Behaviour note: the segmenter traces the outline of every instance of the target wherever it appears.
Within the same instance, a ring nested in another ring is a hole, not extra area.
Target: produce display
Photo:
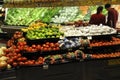
[[[89,21],[91,14],[96,13],[97,6],[80,6],[68,7],[64,7],[60,6],[62,7],[48,7],[32,8],[9,8],[8,7],[6,16],[5,21],[5,23],[8,25],[23,25],[27,26],[32,22],[38,20],[39,20],[43,22],[49,23],[53,22],[51,23],[66,23],[73,22],[81,20],[85,21]],[[107,12],[104,8],[103,13],[104,14],[106,15]]]
[[[70,60],[78,60],[82,59],[84,53],[80,50],[77,50],[73,52],[69,52],[65,54],[61,54],[51,55],[44,57],[45,61],[45,63],[49,64],[62,63],[68,62]]]
[[[29,27],[20,29],[24,32],[26,32],[30,30],[38,29],[42,27],[46,27],[48,25],[44,23],[43,23],[40,21],[37,21],[30,23]]]
[[[59,43],[49,42],[44,43],[40,44],[32,44],[31,46],[27,44],[27,42],[25,38],[23,36],[22,32],[17,32],[19,31],[15,32],[15,33],[11,39],[11,40],[8,41],[8,44],[10,44],[8,48],[6,49],[5,50],[6,57],[8,57],[7,63],[11,65],[12,67],[23,66],[31,66],[42,65],[47,62],[48,64],[48,59],[50,64],[57,63],[59,62],[57,60],[61,59],[61,61],[65,62],[63,61],[67,61],[64,59],[69,59],[76,58],[76,59],[83,58],[81,56],[83,52],[78,50],[79,51],[71,52],[64,54],[59,52],[59,54],[55,55],[57,54],[53,55],[46,56],[44,57],[40,56],[42,52],[43,55],[45,53],[43,52],[54,51],[60,50],[60,46]],[[79,41],[79,40],[75,38],[76,39],[72,39],[75,41]],[[15,42],[16,41],[18,42]]]
[[[77,36],[92,36],[101,35],[105,35],[114,34],[118,32],[114,29],[107,26],[102,25],[96,26],[98,25],[93,25],[84,27],[80,27],[70,26],[72,27],[66,26],[61,29],[61,31],[63,31],[65,36],[67,37],[71,36],[69,37],[74,36],[72,37]]]
[[[26,37],[29,39],[33,40],[38,39],[45,38],[43,39],[48,38],[60,38],[61,35],[62,37],[64,33],[60,32],[59,29],[59,28],[53,26],[50,26],[46,27],[42,27],[38,29],[31,30],[27,31]]]
[[[11,67],[24,66],[26,65],[27,66],[31,65],[36,64],[38,65],[39,63],[39,65],[42,64],[43,64],[43,58],[42,57],[38,57],[36,60],[30,59],[28,59],[28,58],[21,55],[20,51],[17,51],[19,50],[15,47],[10,47],[12,48],[9,48],[5,50],[7,58],[8,57],[10,58],[7,60],[7,64],[8,63],[11,65],[13,66]]]
[[[79,7],[65,7],[57,13],[59,14],[57,15],[56,15],[52,18],[52,22],[56,23],[60,23],[73,22],[78,15],[79,13]]]
[[[40,21],[49,23],[52,22],[57,23],[61,23],[72,22],[80,20],[80,19],[83,20],[83,15],[81,15],[81,11],[79,7],[54,7],[56,8],[50,7],[44,7],[40,8],[10,8],[7,10],[7,14],[6,18],[5,23],[9,25],[23,25],[27,26],[32,22],[37,20],[41,20]]]
[[[58,13],[60,9],[63,9],[59,7],[54,8],[54,9],[51,7],[47,8],[43,7],[41,8],[10,8],[8,9],[6,18],[5,23],[9,25],[23,25],[27,26],[32,22],[36,21],[37,20],[41,20],[43,22],[50,22],[53,16],[54,16]]]
[[[49,65],[50,64],[57,64],[70,62],[75,61],[79,61],[87,59],[102,59],[119,58],[120,56],[120,51],[119,47],[120,43],[120,38],[116,38],[113,34],[117,35],[117,31],[114,29],[104,25],[90,25],[88,22],[89,19],[91,14],[92,14],[91,9],[95,8],[94,9],[95,12],[97,7],[93,7],[89,8],[86,15],[81,15],[80,7],[58,7],[52,8],[54,7],[45,8],[47,7],[44,7],[40,8],[20,8],[18,9],[14,8],[10,8],[8,9],[6,18],[5,23],[8,25],[18,25],[23,26],[21,25],[29,26],[21,29],[21,32],[17,31],[13,34],[13,37],[7,42],[6,47],[1,47],[0,50],[0,70],[7,69],[9,69],[24,66],[42,66],[45,64]],[[106,36],[110,38],[106,39],[101,38],[100,40],[98,39],[92,39],[93,37]],[[105,47],[105,49],[104,49],[100,47]],[[91,39],[87,38],[91,37]],[[61,25],[64,24],[66,25]],[[114,49],[112,48],[115,47]]]
[[[63,27],[60,25],[52,24],[46,25],[48,24],[43,23],[40,21],[36,21],[32,23],[31,23],[29,27],[25,28],[22,28],[21,30],[26,33],[25,36],[26,38],[32,40],[41,39],[54,38],[59,38],[64,35],[64,33],[59,31],[59,28]]]
[[[59,40],[58,42],[60,45],[61,50],[62,49],[66,49],[78,47],[81,45],[80,40],[79,38],[69,38],[71,39],[64,38],[66,39]]]
[[[113,51],[109,49],[104,50],[100,49],[103,52],[99,52],[99,49],[95,54],[94,49],[90,49],[87,47],[92,47],[92,48],[96,47],[111,46],[116,45],[120,45],[120,38],[113,37],[112,34],[117,34],[117,31],[114,29],[107,26],[102,25],[96,26],[98,25],[88,25],[84,27],[75,26],[63,26],[56,24],[48,24],[44,23],[39,20],[33,22],[26,28],[22,28],[21,30],[23,31],[16,31],[11,38],[7,43],[7,47],[4,51],[5,55],[4,57],[2,55],[2,58],[5,58],[6,56],[6,60],[5,61],[7,65],[6,66],[9,64],[9,68],[11,64],[11,67],[28,66],[41,66],[45,64],[50,64],[65,63],[71,61],[85,59],[96,59],[111,58],[120,57],[120,52],[119,50],[115,50]],[[88,39],[88,37],[94,37],[105,36],[108,35],[106,40],[102,38],[103,39]],[[83,24],[80,20],[77,24],[79,23],[80,26],[82,25],[83,26]],[[62,36],[63,38],[60,37]]]
[[[107,58],[113,58],[120,57],[120,52],[114,52],[116,53],[112,53],[100,54],[93,54],[92,53],[91,58],[94,59]]]
[[[100,53],[94,54],[96,53],[92,54],[85,54],[83,55],[83,59],[104,59],[115,58],[120,57],[120,52],[113,52],[111,53],[106,53],[102,54],[104,53]]]
[[[15,32],[14,36],[9,40],[8,39],[7,46],[8,48],[15,47],[18,52],[20,51],[24,51],[32,53],[40,51],[50,51],[59,50],[59,44],[56,42],[47,42],[40,44],[37,43],[37,44],[28,45],[30,44],[27,42],[25,36],[24,38],[22,32],[17,32],[19,31]]]
[[[25,45],[21,47],[23,47],[23,49],[20,50],[31,53],[38,52],[36,53],[42,54],[42,52],[51,51],[55,51],[60,50],[59,45],[58,43],[47,42],[43,44],[36,44],[38,45],[33,44],[32,46]],[[24,46],[25,46],[26,47],[24,47]]]
[[[6,57],[6,53],[4,52],[6,49],[6,47],[1,47],[0,50],[0,70],[8,68],[6,69],[10,69],[11,67],[11,66],[8,62],[7,64],[7,59],[8,61],[9,57]]]
[[[108,41],[109,40],[100,40],[102,41],[96,40],[92,40],[90,44],[90,47],[95,47],[106,46],[115,45],[119,45],[120,43],[120,38],[112,37],[112,39]]]
[[[16,31],[13,36],[13,38],[12,36],[10,40],[8,40],[8,41],[6,45],[8,46],[6,47],[10,47],[14,45],[17,45],[18,42],[22,42],[25,41],[25,37],[24,37],[22,32]],[[24,44],[26,44],[25,42]]]

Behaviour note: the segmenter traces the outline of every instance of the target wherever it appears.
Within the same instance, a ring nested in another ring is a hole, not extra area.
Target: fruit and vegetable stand
[[[9,78],[17,80],[31,80],[36,79],[49,80],[47,79],[54,80],[59,79],[63,80],[67,79],[74,80],[80,80],[78,79],[85,80],[94,80],[98,79],[105,80],[109,78],[111,78],[108,80],[118,80],[119,78],[119,73],[118,75],[119,70],[119,66],[120,48],[120,39],[116,30],[107,26],[100,26],[92,25],[88,27],[77,27],[73,26],[71,27],[66,26],[62,27],[62,25],[58,25],[52,24],[48,25],[44,23],[38,22],[36,22],[43,26],[40,26],[32,27],[32,29],[30,25],[28,28],[22,28],[21,31],[16,31],[11,39],[6,43],[7,48],[3,47],[1,49],[2,53],[1,54],[1,58],[0,58],[2,61],[1,70],[6,69],[10,69],[12,66],[13,72],[10,72],[14,75],[8,75],[8,79]],[[42,30],[43,34],[44,35],[38,35],[39,30]],[[71,31],[73,35],[69,34],[67,34],[67,30]],[[74,35],[77,29],[79,34]],[[54,34],[54,30],[58,32]],[[88,28],[90,28],[90,29],[88,33]],[[92,30],[93,28],[94,32],[92,32],[91,28]],[[33,34],[35,35],[29,35],[31,34],[29,33]],[[107,72],[110,70],[112,72]],[[97,31],[96,30],[101,30],[99,31],[95,32]],[[99,29],[99,27],[101,28],[103,29]],[[117,75],[113,75],[113,73],[115,74]],[[47,27],[52,27],[50,28]],[[81,33],[79,32],[82,31]],[[3,74],[2,72],[1,75]],[[1,78],[4,79],[6,78]]]
[[[74,13],[72,14],[68,14],[70,18],[68,20],[68,16],[63,18],[66,18],[62,20],[60,16],[62,16],[65,14],[60,15],[60,13],[66,13],[66,8],[62,8],[62,10],[60,7],[55,10],[50,10],[53,8],[47,8],[49,9],[42,8],[39,13],[44,12],[45,14],[39,17],[44,21],[39,20],[35,21],[34,20],[29,18],[26,22],[21,18],[19,18],[22,22],[17,22],[18,18],[17,17],[16,20],[11,20],[16,18],[11,15],[13,15],[15,11],[19,13],[19,10],[14,9],[13,13],[12,10],[8,11],[9,15],[7,17],[10,19],[6,19],[7,23],[12,25],[15,24],[16,27],[16,25],[20,25],[20,26],[19,30],[18,27],[15,31],[15,28],[11,29],[13,31],[7,32],[10,30],[4,31],[9,33],[13,33],[10,38],[7,42],[5,47],[1,47],[0,50],[0,80],[58,80],[63,80],[67,79],[72,80],[119,80],[120,78],[120,66],[120,40],[119,33],[113,28],[103,25],[91,25],[83,21],[76,21],[73,23],[67,23],[70,21],[74,21],[75,18],[80,15],[75,15],[73,14],[78,14],[77,7],[69,8],[72,9],[76,9]],[[25,2],[23,1],[19,2],[13,2],[17,0],[13,0],[11,3],[9,0],[5,0],[4,5],[5,7],[9,6],[14,3],[11,7],[20,7],[16,5],[15,4],[20,4]],[[60,3],[62,1],[51,0],[50,3],[58,3],[60,4],[56,6],[61,6]],[[69,6],[68,0],[65,0],[66,4],[68,4]],[[50,18],[45,19],[44,15],[45,15]],[[57,13],[59,16],[52,17]],[[38,19],[36,15],[33,19]],[[5,25],[3,25],[3,32],[5,28]],[[47,15],[50,11],[51,16]],[[65,21],[64,25],[60,25]],[[36,2],[31,7],[35,6]],[[71,12],[71,9],[67,11]],[[25,27],[21,27],[24,24]],[[19,16],[15,14],[14,16]],[[54,22],[49,22],[50,20]],[[26,3],[30,3],[29,1]],[[38,11],[38,9],[35,10]],[[59,12],[60,9],[61,12]],[[25,26],[28,25],[28,27]],[[77,1],[80,2],[79,0]]]

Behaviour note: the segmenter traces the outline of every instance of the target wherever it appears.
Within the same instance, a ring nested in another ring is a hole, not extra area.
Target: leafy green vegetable
[[[58,7],[54,8],[56,9],[49,8],[51,9],[44,7],[40,8],[9,8],[7,12],[7,16],[6,21],[5,19],[6,24],[11,25],[23,25],[27,26],[32,22],[38,20],[40,20],[44,22],[50,22],[50,21],[52,17],[53,16],[62,8]]]

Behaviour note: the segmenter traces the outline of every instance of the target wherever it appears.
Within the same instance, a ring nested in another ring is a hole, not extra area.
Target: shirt
[[[95,14],[91,15],[91,17],[89,23],[92,24],[98,25],[101,24],[105,24],[105,15],[104,15],[100,13],[101,14]]]
[[[108,11],[107,24],[109,26],[115,28],[116,26],[116,24],[118,20],[118,13],[114,8],[110,8]]]

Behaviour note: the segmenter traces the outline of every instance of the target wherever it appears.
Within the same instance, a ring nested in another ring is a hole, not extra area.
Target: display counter
[[[8,60],[4,60],[4,63],[8,63],[1,67],[0,75],[1,74],[0,80],[67,80],[65,79],[74,80],[119,80],[120,78],[120,67],[119,69],[120,63],[120,40],[119,35],[115,29],[107,26],[102,25],[96,26],[98,25],[93,25],[85,24],[85,26],[81,26],[81,22],[79,25],[70,27],[70,26],[66,27],[62,27],[62,25],[54,24],[49,24],[43,23],[40,21],[36,21],[28,27],[26,27],[21,29],[21,27],[16,29],[20,31],[18,31],[13,27],[12,31],[13,30],[16,32],[11,35],[10,34],[6,34],[11,36],[11,38],[6,43],[6,49],[2,51],[6,52],[1,56],[6,56]],[[9,69],[3,69],[4,66],[6,68],[7,65],[11,65],[12,68],[8,70]],[[9,30],[7,26],[7,31],[4,32],[10,31],[8,33],[14,32]],[[6,29],[4,25],[2,29]],[[11,6],[15,8],[15,5]],[[5,6],[10,6],[9,4]],[[46,9],[42,9],[43,11]]]
[[[48,69],[43,69],[45,68],[37,66],[31,67],[24,67],[14,70],[2,72],[1,75],[0,79],[3,80],[58,80],[56,79],[61,80],[67,80],[65,79],[74,80],[119,80],[120,78],[120,58],[115,59],[99,60],[84,61],[82,62],[76,62],[64,64],[54,65],[49,65]],[[110,64],[111,63],[113,64]]]

